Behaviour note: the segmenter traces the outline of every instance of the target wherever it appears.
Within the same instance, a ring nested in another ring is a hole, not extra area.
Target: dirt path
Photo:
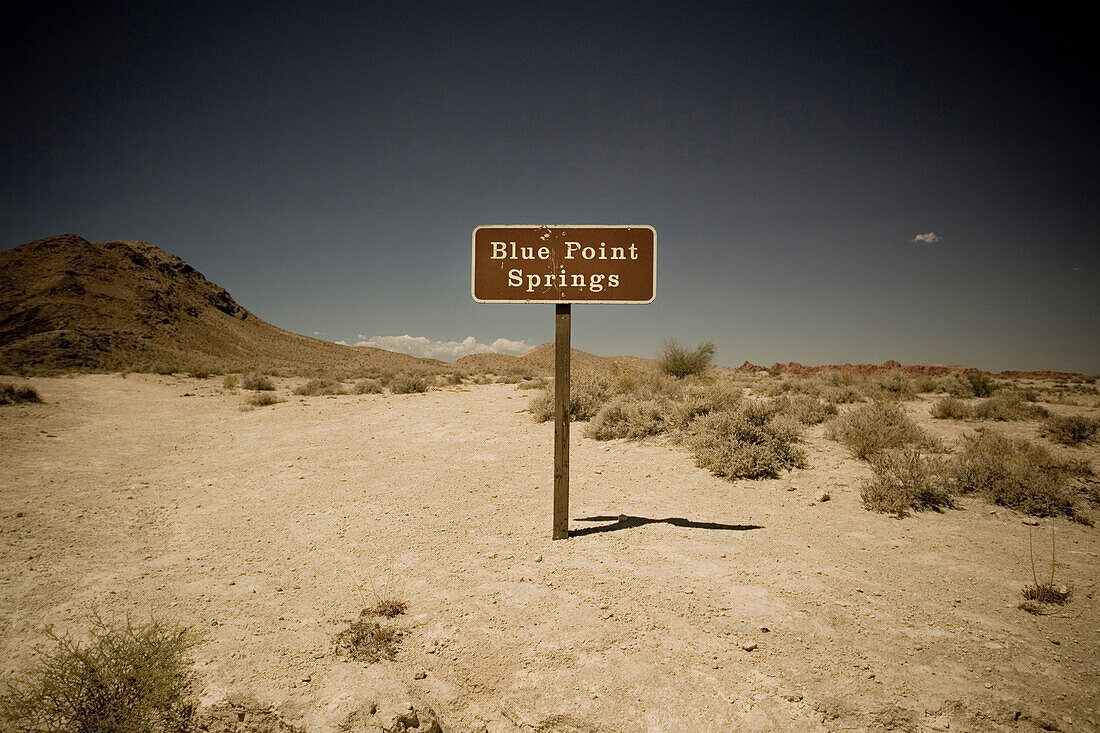
[[[48,404],[0,407],[0,641],[6,673],[29,663],[43,624],[78,625],[90,610],[172,618],[204,630],[196,660],[209,700],[241,696],[276,705],[286,720],[316,730],[334,729],[359,689],[384,673],[437,711],[449,731],[1023,730],[1096,730],[1100,717],[1100,618],[1094,598],[1100,531],[1061,520],[1044,522],[1035,539],[1047,561],[1050,525],[1057,529],[1059,579],[1076,587],[1074,600],[1060,616],[1034,617],[1015,608],[1029,575],[1028,532],[1019,515],[974,501],[962,509],[898,520],[862,510],[857,485],[868,469],[812,429],[807,444],[811,467],[774,481],[724,482],[695,467],[686,451],[666,443],[597,443],[573,430],[571,540],[549,541],[552,425],[531,422],[526,394],[508,385],[461,387],[407,396],[292,397],[272,407],[240,412],[243,394],[225,393],[218,382],[166,377],[93,375],[32,381]],[[331,639],[378,590],[408,599],[409,610],[397,623],[407,631],[398,660],[369,667],[335,659]]]

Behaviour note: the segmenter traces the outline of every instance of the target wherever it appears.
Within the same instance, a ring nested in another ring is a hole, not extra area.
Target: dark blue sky
[[[658,231],[658,295],[652,306],[575,306],[573,345],[595,353],[653,355],[664,338],[716,341],[720,364],[750,361],[958,363],[989,369],[1048,368],[1100,373],[1097,77],[1086,73],[1084,23],[1052,9],[1024,14],[995,5],[944,3],[318,3],[35,4],[21,3],[3,30],[0,247],[67,231],[92,239],[142,238],[186,259],[259,316],[289,330],[343,340],[408,334],[434,341],[505,339],[535,344],[553,339],[551,306],[475,304],[469,294],[469,237],[476,224],[650,224]]]

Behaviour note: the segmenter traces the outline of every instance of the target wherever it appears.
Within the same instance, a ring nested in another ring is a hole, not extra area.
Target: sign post
[[[645,304],[654,301],[656,288],[656,230],[650,226],[561,226],[508,225],[475,227],[472,239],[472,295],[475,301],[486,303],[555,303],[554,478],[552,536],[555,540],[568,538],[569,474],[570,332],[572,303],[605,304]]]

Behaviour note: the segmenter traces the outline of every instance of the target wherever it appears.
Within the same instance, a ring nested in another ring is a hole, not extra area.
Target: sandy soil
[[[861,509],[857,485],[869,470],[814,428],[808,434],[809,467],[778,480],[725,482],[695,467],[687,451],[665,441],[597,443],[573,428],[571,540],[550,541],[551,424],[532,423],[525,394],[508,385],[457,387],[406,396],[293,397],[276,406],[240,411],[245,393],[226,393],[217,382],[169,377],[88,375],[32,381],[47,404],[0,406],[0,638],[4,674],[26,667],[46,625],[78,630],[90,611],[176,619],[204,632],[194,658],[207,702],[233,697],[273,704],[286,721],[313,731],[378,728],[377,716],[353,713],[376,685],[396,685],[420,708],[432,707],[448,731],[571,731],[1096,730],[1100,717],[1100,619],[1095,600],[1100,530],[1057,519],[1029,528],[1020,515],[972,499],[961,509],[898,520]],[[378,591],[407,598],[410,609],[395,621],[406,634],[397,660],[371,666],[334,657],[332,638]],[[1050,526],[1058,537],[1058,580],[1076,588],[1073,600],[1060,614],[1036,618],[1018,609],[1021,587],[1031,579],[1028,540],[1034,530],[1041,563],[1049,557]],[[937,432],[957,435],[964,426],[926,421]],[[1034,437],[1034,427],[1009,429]]]

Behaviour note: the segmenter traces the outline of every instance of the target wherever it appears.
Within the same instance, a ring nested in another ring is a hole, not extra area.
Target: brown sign
[[[480,226],[474,229],[472,240],[472,295],[477,302],[645,304],[654,301],[656,286],[656,232],[652,226]]]

